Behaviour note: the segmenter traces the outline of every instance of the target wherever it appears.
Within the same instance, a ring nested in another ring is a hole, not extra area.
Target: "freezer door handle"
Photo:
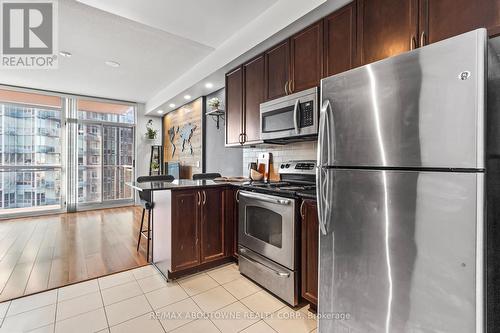
[[[326,99],[323,103],[320,112],[319,126],[318,141],[318,149],[317,154],[318,166],[322,167],[330,165],[333,163],[333,158],[332,154],[334,150],[335,146],[334,139],[334,120],[333,116],[332,107],[330,100]]]

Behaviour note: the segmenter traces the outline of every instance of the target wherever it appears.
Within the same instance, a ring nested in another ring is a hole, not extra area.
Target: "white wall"
[[[135,170],[136,177],[150,174],[149,173],[149,166],[151,147],[153,143],[145,138],[146,126],[147,122],[151,119],[153,120],[153,128],[158,130],[158,137],[155,144],[161,144],[162,140],[162,118],[157,116],[144,116],[144,104],[138,104],[137,109],[136,134],[136,147],[135,166]]]
[[[221,119],[219,129],[217,129],[215,121],[209,116],[205,116],[205,130],[204,134],[205,146],[205,169],[207,173],[217,172],[224,176],[239,176],[243,175],[242,163],[243,157],[243,148],[225,148],[225,120]],[[208,102],[209,98],[218,97],[222,102],[221,109],[225,110],[225,90],[222,89],[211,94],[206,97],[207,111],[209,111]]]

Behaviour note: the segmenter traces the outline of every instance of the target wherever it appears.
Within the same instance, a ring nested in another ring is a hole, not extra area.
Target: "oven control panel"
[[[312,160],[302,160],[298,161],[289,161],[280,163],[279,172],[281,174],[315,174],[316,170],[316,161]]]

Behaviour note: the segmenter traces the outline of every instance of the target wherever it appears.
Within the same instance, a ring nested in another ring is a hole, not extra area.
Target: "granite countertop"
[[[125,184],[139,191],[148,190],[154,191],[163,190],[176,190],[193,188],[200,187],[207,187],[230,186],[240,186],[243,182],[228,182],[224,181],[202,180],[178,179],[171,182],[140,182],[142,183],[134,182],[128,182]]]

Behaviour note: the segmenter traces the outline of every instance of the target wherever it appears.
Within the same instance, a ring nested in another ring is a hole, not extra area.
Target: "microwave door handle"
[[[293,116],[295,133],[298,135],[300,131],[299,126],[299,119],[298,121],[299,111],[300,101],[301,100],[297,99],[294,106]]]

